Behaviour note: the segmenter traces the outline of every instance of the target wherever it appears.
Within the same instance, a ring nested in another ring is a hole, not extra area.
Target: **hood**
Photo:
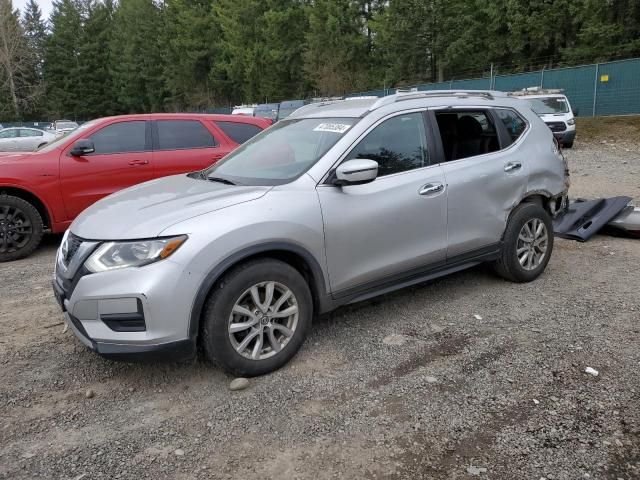
[[[86,239],[103,240],[120,240],[156,237],[165,229],[174,224],[203,214],[260,198],[273,187],[257,186],[239,186],[229,185],[191,178],[183,174],[150,181],[118,192],[99,201],[81,213],[72,224],[70,228],[74,234]]]
[[[0,152],[0,164],[13,162],[14,161],[21,160],[28,157],[32,156],[35,152]]]

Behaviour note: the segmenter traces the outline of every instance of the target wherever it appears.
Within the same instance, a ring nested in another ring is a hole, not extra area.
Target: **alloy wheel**
[[[298,322],[298,302],[292,291],[284,285],[277,282],[269,281],[256,284],[244,291],[235,303],[229,316],[228,327],[229,338],[234,349],[242,356],[254,360],[262,360],[273,356],[280,352],[289,343],[295,332]]]
[[[16,251],[27,245],[31,238],[33,233],[33,227],[26,213],[18,207],[3,204],[0,208],[0,253],[7,253]]]
[[[518,236],[516,252],[520,265],[526,270],[534,270],[541,264],[547,254],[548,242],[548,234],[546,224],[540,219],[534,218],[527,221],[523,226]]]

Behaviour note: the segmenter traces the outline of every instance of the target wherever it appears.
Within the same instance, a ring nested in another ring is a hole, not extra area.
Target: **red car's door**
[[[219,160],[225,155],[230,152],[235,145],[230,145],[227,139],[213,126],[212,122],[206,123],[196,119],[161,119],[153,121],[154,157],[155,177],[160,177],[199,170],[206,168]]]
[[[86,208],[101,198],[119,190],[154,178],[153,172],[150,123],[144,120],[117,121],[116,120],[91,133],[87,138],[94,143],[95,153],[76,157],[70,154],[73,144],[66,147],[61,156],[60,165],[61,189],[65,206],[69,219],[73,219]]]

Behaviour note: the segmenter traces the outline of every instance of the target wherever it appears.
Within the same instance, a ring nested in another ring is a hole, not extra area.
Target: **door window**
[[[423,167],[428,165],[428,160],[424,122],[422,113],[415,112],[397,116],[383,122],[366,135],[349,154],[345,160],[356,159],[369,159],[378,162],[378,176],[388,175]]]
[[[20,137],[36,137],[43,136],[43,132],[37,130],[29,129],[20,129]]]
[[[111,124],[92,134],[90,138],[94,144],[95,154],[105,154],[135,152],[140,152],[148,150],[146,143],[146,121],[128,121]]]
[[[223,121],[215,122],[231,140],[238,144],[242,144],[263,130],[261,128],[251,124],[246,123]]]
[[[505,127],[511,139],[510,144],[516,141],[523,133],[527,125],[524,119],[521,118],[515,111],[507,109],[496,109],[495,112]]]
[[[16,134],[18,133],[17,129],[10,129],[0,132],[0,138],[15,138],[19,135]]]
[[[216,146],[215,138],[212,135],[200,121],[194,120],[159,120],[156,122],[158,134],[158,150],[165,150],[190,149],[207,148]]]
[[[440,111],[435,113],[446,161],[456,160],[481,155],[499,150],[499,143],[495,127],[485,111],[456,111]]]

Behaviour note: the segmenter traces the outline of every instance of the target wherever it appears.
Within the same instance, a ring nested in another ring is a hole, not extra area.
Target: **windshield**
[[[277,185],[287,183],[303,174],[339,140],[357,120],[353,118],[309,118],[282,121],[262,132],[204,172],[205,177],[220,179],[243,185]]]
[[[543,97],[541,98],[532,98],[528,99],[532,106],[533,111],[539,115],[544,114],[569,113],[568,103],[566,99],[561,97]]]
[[[73,131],[66,135],[62,137],[58,138],[39,149],[36,151],[46,152],[51,151],[61,146],[62,143],[66,143],[68,141],[73,141],[79,138],[82,138],[83,134],[89,129],[96,125],[97,121],[93,121],[85,123],[77,128]]]

